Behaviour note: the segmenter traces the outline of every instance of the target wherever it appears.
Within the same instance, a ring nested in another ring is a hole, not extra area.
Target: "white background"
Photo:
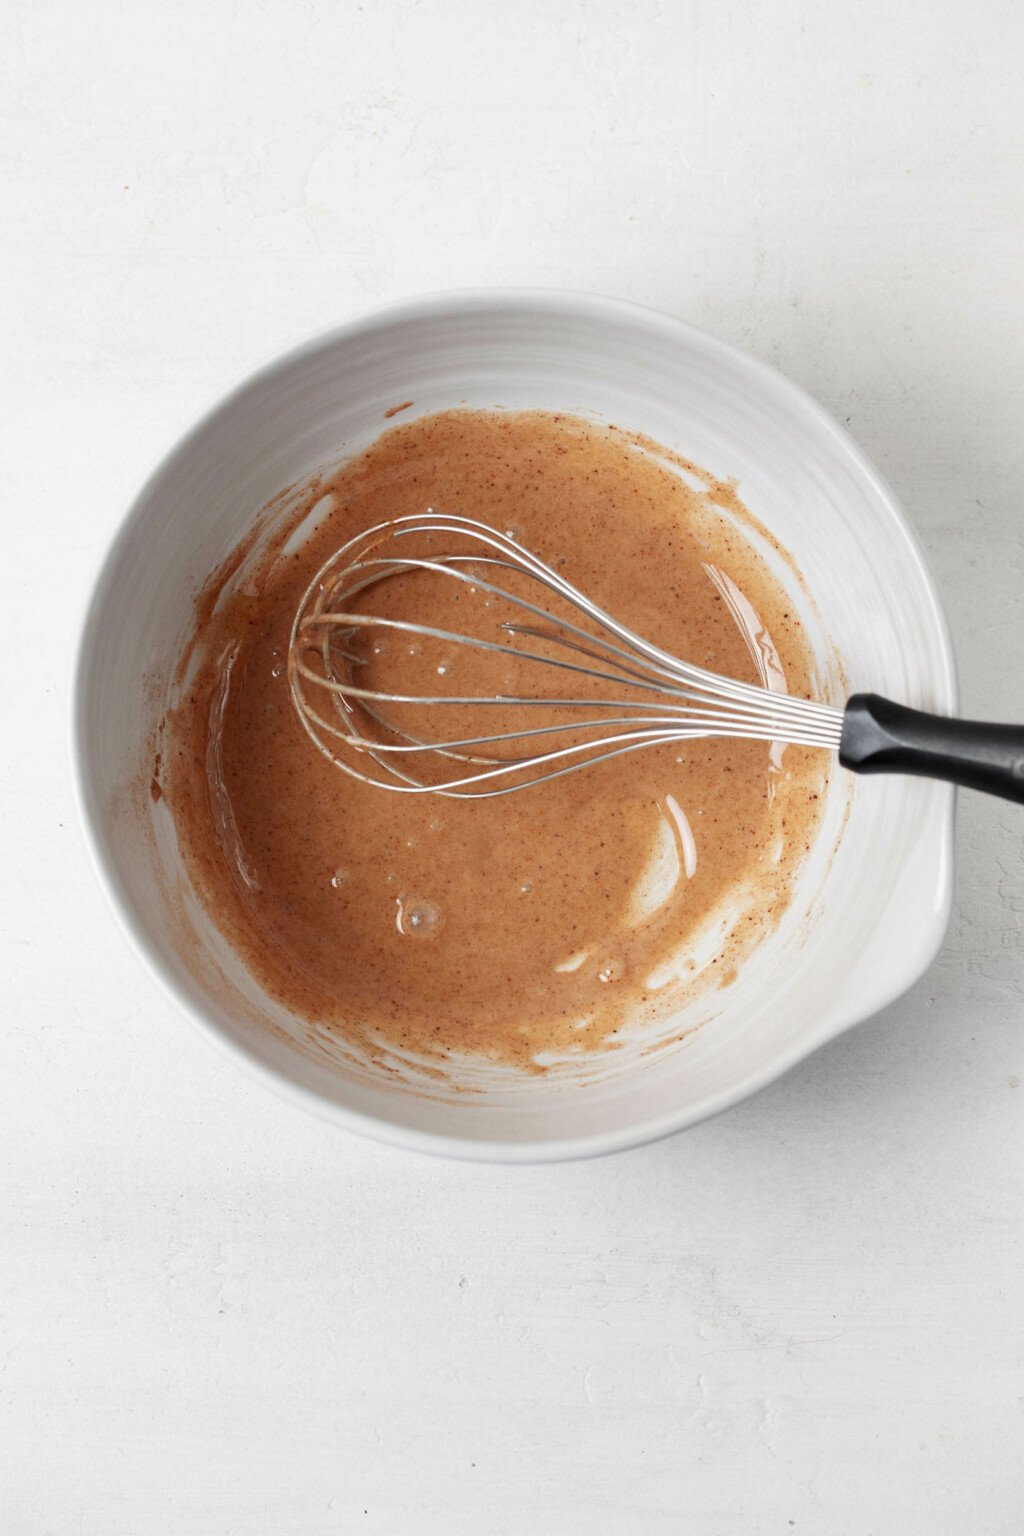
[[[778,365],[844,420],[894,485],[929,549],[954,629],[966,712],[1024,718],[1024,316],[1020,6],[1014,0],[675,4],[646,0],[366,0],[362,3],[4,0],[0,95],[3,600],[0,1115],[0,1528],[5,1536],[319,1536],[339,1532],[541,1536],[862,1536],[1019,1533],[1024,1510],[1024,810],[963,796],[955,915],[944,953],[912,993],[749,1104],[669,1142],[593,1164],[510,1170],[432,1162],[343,1137],[254,1087],[177,1018],[122,943],[88,866],[70,802],[65,743],[69,651],[89,576],[138,482],[196,412],[268,355],[377,301],[449,286],[529,283],[585,287],[646,301],[711,329]]]

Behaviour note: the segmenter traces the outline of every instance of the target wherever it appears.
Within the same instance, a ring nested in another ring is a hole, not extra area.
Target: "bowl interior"
[[[708,336],[654,314],[604,300],[528,293],[457,295],[414,303],[342,329],[264,369],[207,416],[159,468],[133,505],[99,578],[84,630],[76,688],[76,757],[82,804],[104,879],[136,944],[179,1001],[231,1051],[307,1106],[359,1129],[428,1149],[522,1159],[611,1149],[691,1122],[753,1091],[824,1040],[893,999],[923,971],[940,943],[949,907],[952,793],[943,786],[896,778],[859,781],[836,769],[825,822],[788,917],[681,1047],[643,1060],[637,1050],[549,1079],[520,1080],[466,1063],[463,1093],[406,1091],[377,1079],[326,1040],[314,1049],[239,968],[189,893],[178,865],[170,819],[134,789],[145,780],[150,736],[192,614],[192,597],[273,495],[327,463],[361,449],[383,430],[385,409],[411,398],[410,417],[460,405],[572,411],[643,432],[721,476],[736,478],[742,499],[793,555],[822,618],[806,614],[823,663],[832,644],[853,690],[873,689],[922,707],[951,711],[955,702],[949,641],[930,578],[893,498],[843,431],[802,394],[770,370]]]

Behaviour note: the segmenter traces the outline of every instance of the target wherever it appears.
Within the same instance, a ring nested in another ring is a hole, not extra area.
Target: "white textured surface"
[[[888,1536],[891,1531],[1017,1533],[1024,1516],[1024,811],[963,798],[957,908],[945,953],[915,992],[750,1104],[670,1142],[594,1164],[504,1170],[426,1162],[338,1136],[253,1087],[184,1028],[141,974],[102,907],[71,816],[63,747],[68,647],[86,575],[142,475],[197,408],[267,354],[359,307],[408,292],[459,284],[540,282],[606,289],[672,310],[768,357],[841,416],[892,481],[929,547],[953,624],[966,711],[1024,716],[1024,406],[1019,8],[1014,3],[717,5],[477,3],[78,5],[5,6],[2,248],[4,675],[3,1027],[0,1031],[0,1531],[98,1536],[320,1536],[333,1532]]]

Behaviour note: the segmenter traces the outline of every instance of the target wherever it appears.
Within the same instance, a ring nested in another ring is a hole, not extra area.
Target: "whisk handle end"
[[[855,694],[849,699],[844,716],[839,758],[842,765],[858,773],[892,772],[930,777],[1024,803],[1024,725],[1000,724],[937,716],[901,705],[874,694]]]

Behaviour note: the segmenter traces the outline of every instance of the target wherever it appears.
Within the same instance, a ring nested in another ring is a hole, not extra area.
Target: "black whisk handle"
[[[1024,803],[1024,725],[999,724],[943,717],[912,709],[874,694],[853,694],[845,709],[839,755],[841,764],[858,773],[899,773],[930,777]]]

